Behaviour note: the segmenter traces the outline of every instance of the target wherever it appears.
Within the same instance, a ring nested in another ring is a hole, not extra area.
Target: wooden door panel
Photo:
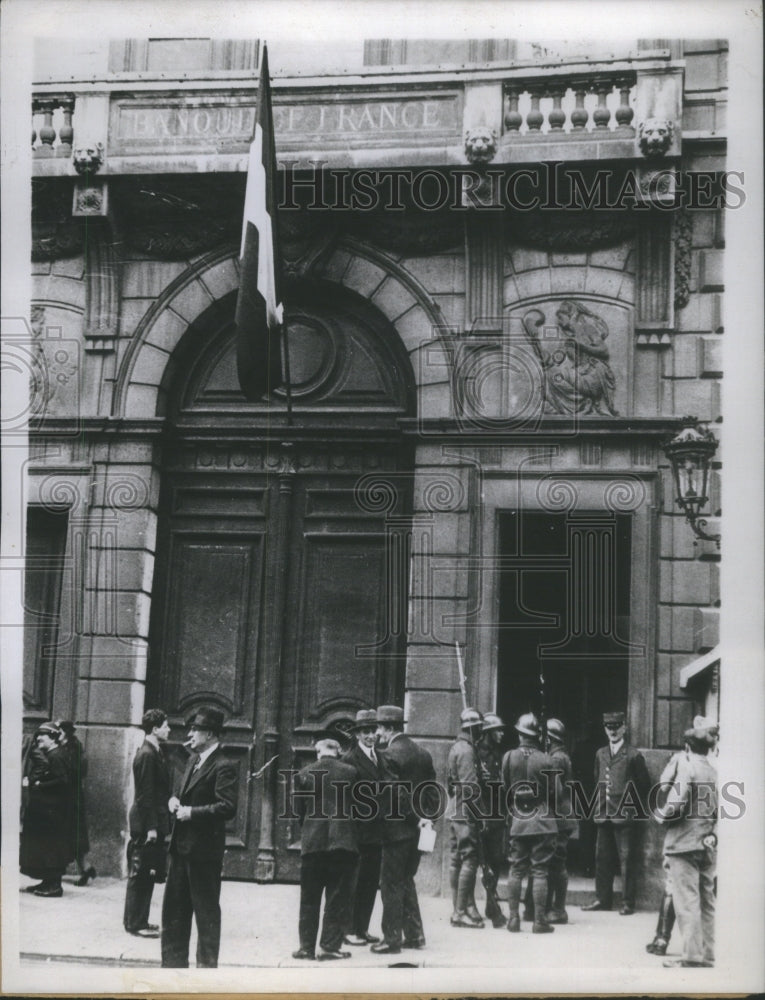
[[[252,721],[252,713],[245,710],[245,691],[249,656],[257,647],[258,608],[260,601],[260,580],[262,572],[262,536],[254,539],[228,539],[175,532],[171,541],[170,574],[174,581],[166,620],[165,663],[165,702],[180,714],[204,697],[219,705],[227,715]]]
[[[374,707],[377,695],[376,664],[373,659],[361,659],[355,654],[358,644],[371,644],[382,638],[384,602],[385,545],[381,536],[334,533],[330,535],[305,535],[302,589],[301,639],[297,648],[297,678],[301,683],[296,720],[303,723],[319,719],[336,708]]]

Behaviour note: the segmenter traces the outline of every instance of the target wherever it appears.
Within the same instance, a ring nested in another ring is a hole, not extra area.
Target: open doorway
[[[590,791],[595,751],[604,743],[601,712],[626,706],[628,694],[631,551],[631,515],[607,511],[550,513],[508,510],[499,516],[499,602],[497,711],[507,723],[508,746],[515,745],[513,725],[520,714],[530,711],[563,720],[575,775]],[[573,869],[580,874],[589,874],[594,863],[594,832],[589,824],[581,823],[580,835],[571,845]]]

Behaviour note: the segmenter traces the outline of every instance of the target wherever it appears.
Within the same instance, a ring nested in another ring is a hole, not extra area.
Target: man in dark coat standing
[[[359,792],[357,799],[357,826],[359,854],[355,874],[350,930],[344,942],[353,946],[377,943],[380,938],[368,933],[369,924],[379,886],[382,850],[382,819],[379,800],[379,784],[386,774],[376,751],[377,716],[375,710],[359,710],[352,728],[357,744],[343,756],[342,760],[357,769],[358,779],[355,787]]]
[[[159,926],[149,924],[149,913],[155,879],[147,868],[144,855],[147,843],[163,850],[169,827],[168,801],[170,794],[169,773],[161,748],[169,736],[169,725],[166,713],[159,709],[150,709],[143,716],[141,726],[145,734],[144,741],[138,749],[133,762],[134,800],[129,813],[130,838],[127,851],[128,861],[128,879],[123,920],[125,929],[130,934],[145,937],[158,937]]]
[[[359,775],[354,767],[337,759],[340,751],[340,744],[335,739],[323,739],[316,742],[317,760],[306,766],[294,777],[293,804],[302,826],[299,931],[300,949],[292,954],[294,958],[305,959],[333,960],[351,958],[351,952],[341,950],[344,934],[348,926],[354,877],[358,855],[356,826],[351,811],[351,789]],[[314,954],[318,935],[321,900],[324,893],[325,902],[319,954]]]
[[[597,899],[581,908],[587,911],[612,909],[613,883],[618,865],[621,871],[623,885],[621,915],[632,915],[635,909],[637,854],[637,837],[640,822],[647,818],[645,803],[651,781],[641,752],[626,743],[626,719],[624,711],[603,713],[603,723],[609,743],[597,751],[594,771],[597,795],[595,821],[597,829],[595,889]]]
[[[236,767],[223,756],[219,741],[224,719],[223,714],[215,709],[202,708],[189,721],[189,744],[193,752],[177,791],[169,800],[169,809],[174,818],[169,847],[169,867],[162,912],[162,967],[187,968],[192,915],[196,921],[198,937],[196,967],[215,968],[218,962],[221,924],[220,897],[222,865],[225,848],[225,823],[236,814],[238,794]]]
[[[381,706],[377,709],[378,727],[378,741],[385,746],[384,765],[388,774],[383,798],[384,820],[381,874],[382,918],[383,941],[371,945],[371,951],[382,954],[397,954],[402,947],[419,949],[426,945],[414,879],[419,865],[420,853],[418,848],[420,827],[429,825],[438,805],[433,762],[430,754],[403,733],[404,721],[403,710],[396,706]]]

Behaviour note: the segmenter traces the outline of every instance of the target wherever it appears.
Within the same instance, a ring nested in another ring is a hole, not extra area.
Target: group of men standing
[[[302,828],[298,959],[336,960],[352,957],[346,946],[370,946],[374,954],[392,955],[426,946],[415,881],[422,853],[432,848],[433,823],[443,806],[430,753],[404,733],[404,711],[396,705],[358,711],[351,729],[356,743],[343,754],[335,738],[318,739],[315,760],[293,775],[291,803]],[[486,919],[514,934],[521,931],[520,906],[526,881],[524,918],[532,923],[532,933],[549,933],[567,921],[567,849],[579,815],[563,722],[550,718],[543,729],[534,713],[522,714],[514,725],[519,745],[503,754],[504,724],[498,716],[466,708],[460,716],[460,731],[447,756],[452,927],[474,929],[486,926],[474,898],[479,870],[486,893]],[[201,709],[188,721],[190,758],[173,796],[161,748],[170,733],[166,713],[155,709],[143,715],[144,742],[134,760],[135,800],[130,812],[129,873],[124,916],[126,931],[142,936],[159,937],[159,928],[148,921],[153,885],[165,879],[164,848],[167,843],[167,880],[162,909],[162,966],[187,968],[192,917],[198,927],[197,967],[217,966],[221,925],[220,896],[226,822],[237,813],[237,774],[219,747],[224,715],[215,709]],[[686,735],[686,750],[670,762],[680,783],[655,818],[671,825],[665,846],[669,887],[687,947],[681,965],[708,965],[713,959],[713,869],[715,799],[699,823],[697,803],[702,785],[714,786],[714,772],[706,757],[717,730],[697,723]],[[625,713],[612,711],[603,717],[607,743],[596,752],[594,817],[597,828],[595,898],[584,910],[611,910],[616,869],[622,873],[621,915],[631,915],[635,907],[638,823],[645,818],[650,778],[642,754],[627,743]],[[368,932],[379,887],[382,904],[382,939]],[[509,860],[506,918],[497,895],[498,880]],[[664,955],[668,936],[661,925],[648,949]],[[699,882],[702,902],[700,913],[691,898]]]
[[[317,760],[304,767],[294,778],[293,805],[302,822],[301,849],[300,946],[293,958],[325,961],[350,958],[352,953],[342,946],[370,945],[375,954],[399,954],[403,948],[419,949],[426,946],[415,881],[421,855],[420,846],[421,829],[431,826],[437,807],[434,765],[430,754],[404,733],[404,712],[399,706],[384,705],[375,710],[359,710],[352,728],[357,744],[340,759],[340,743],[330,738],[316,743]],[[382,902],[382,939],[369,933],[369,924],[379,886]],[[322,892],[325,898],[321,937],[317,948]]]

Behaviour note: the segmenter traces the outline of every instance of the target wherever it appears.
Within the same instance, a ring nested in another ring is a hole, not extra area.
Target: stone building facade
[[[358,47],[359,68],[299,75],[281,68],[277,45],[271,51],[277,157],[285,172],[279,221],[290,335],[294,420],[288,425],[284,393],[247,404],[236,382],[233,330],[244,185],[260,48],[256,41],[130,39],[89,54],[88,74],[56,69],[50,49],[39,48],[33,99],[33,330],[37,361],[30,426],[25,727],[52,716],[74,718],[88,751],[92,852],[99,871],[121,872],[137,725],[145,708],[161,704],[171,714],[174,760],[182,760],[183,720],[202,702],[226,714],[225,746],[241,773],[240,810],[231,826],[225,873],[236,878],[294,880],[298,871],[295,822],[283,814],[284,770],[305,763],[316,733],[344,724],[358,709],[396,700],[405,703],[409,731],[429,746],[441,774],[461,707],[454,642],[462,644],[470,703],[510,718],[538,706],[541,663],[547,712],[564,718],[586,764],[602,710],[626,705],[632,740],[644,750],[654,775],[718,685],[718,548],[695,538],[678,508],[663,447],[688,414],[708,422],[720,417],[726,78],[724,41],[635,40],[596,59],[503,41],[427,44],[376,39]],[[574,173],[598,202],[571,207],[562,188]],[[422,867],[428,889],[441,888],[443,859],[438,852]],[[722,502],[715,470],[707,509],[712,527]],[[658,837],[648,834],[644,851],[655,861]],[[650,864],[643,888],[646,898],[657,888]]]

